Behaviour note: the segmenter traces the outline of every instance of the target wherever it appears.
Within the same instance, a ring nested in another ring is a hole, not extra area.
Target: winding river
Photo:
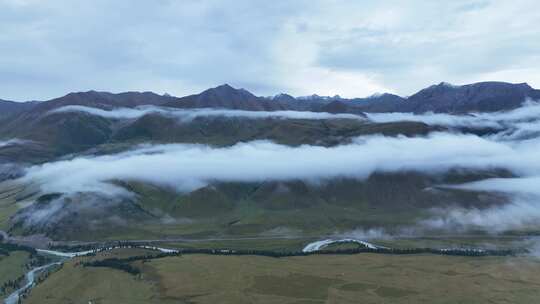
[[[25,276],[26,284],[22,287],[15,291],[3,300],[5,304],[16,304],[22,294],[30,290],[34,285],[37,274],[48,269],[53,266],[59,265],[68,260],[73,258],[87,255],[99,252],[108,251],[121,248],[126,248],[126,246],[111,246],[113,247],[108,247],[91,250],[75,252],[66,252],[42,249],[36,249],[39,253],[58,257],[62,259],[61,261],[37,267],[27,272]],[[385,248],[362,240],[347,238],[349,239],[329,239],[313,242],[305,246],[302,251],[305,252],[315,252],[335,243],[357,243],[373,249]],[[140,248],[158,251],[164,253],[175,253],[179,250],[153,246],[127,246],[127,248]]]
[[[304,252],[313,252],[318,251],[332,244],[345,243],[356,243],[364,246],[371,249],[377,249],[386,248],[386,247],[375,245],[371,243],[362,240],[349,238],[344,238],[346,239],[329,239],[318,241],[313,242],[306,245],[302,250]]]
[[[21,295],[27,292],[34,286],[36,277],[37,274],[48,269],[53,266],[61,264],[70,259],[95,253],[108,251],[121,248],[140,248],[158,251],[164,253],[176,253],[180,250],[153,246],[143,245],[129,245],[127,246],[118,246],[104,247],[92,250],[73,252],[66,252],[42,249],[36,249],[39,253],[59,257],[60,261],[37,267],[29,271],[25,276],[26,280],[26,284],[17,290],[4,299],[4,304],[16,304],[18,301]],[[315,252],[323,249],[332,244],[345,243],[356,243],[364,246],[370,249],[389,249],[386,247],[380,246],[366,241],[350,238],[345,238],[341,239],[327,239],[313,242],[306,245],[302,250],[304,253]],[[466,251],[474,251],[483,252],[483,249],[462,249]],[[450,250],[457,250],[449,248],[450,249],[439,249],[440,252],[444,252]],[[224,252],[229,252],[229,250],[220,250]]]
[[[52,263],[34,268],[28,272],[27,272],[25,276],[26,284],[12,293],[7,298],[3,299],[5,304],[17,304],[19,299],[22,294],[30,290],[34,286],[36,277],[39,273],[46,270],[55,265],[60,265],[67,260],[76,257],[84,256],[93,253],[107,251],[120,248],[126,248],[126,246],[120,247],[119,245],[114,247],[109,247],[92,250],[83,251],[77,252],[65,252],[50,250],[40,249],[36,249],[39,253],[44,254],[50,255],[62,258],[61,261]],[[159,247],[151,246],[127,246],[127,248],[142,248],[146,249],[159,251],[165,253],[171,253],[178,252],[178,250]]]
[[[62,264],[62,262],[54,262],[56,263],[51,263],[46,265],[35,268],[26,273],[25,278],[27,282],[24,286],[15,291],[6,298],[5,297],[4,303],[7,304],[14,304],[18,303],[18,302],[20,295],[28,290],[33,286],[35,282],[36,274],[37,274],[53,266]]]

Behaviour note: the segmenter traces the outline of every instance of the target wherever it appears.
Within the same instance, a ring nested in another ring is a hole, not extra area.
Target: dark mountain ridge
[[[64,106],[73,105],[77,105],[93,107],[105,109],[110,109],[118,107],[134,107],[142,105],[161,105],[176,98],[164,95],[159,95],[152,92],[131,92],[115,93],[92,91],[88,91],[86,92],[78,92],[70,93],[64,96],[46,101],[40,103],[34,110],[42,112],[52,110]]]
[[[363,98],[343,98],[337,95],[333,97],[313,95],[305,97],[296,97],[286,94],[281,94],[271,97],[259,97],[244,89],[237,89],[227,84],[208,89],[200,93],[182,97],[174,97],[167,94],[161,95],[151,92],[134,92],[114,93],[93,91],[70,93],[62,97],[40,102],[24,102],[20,103],[0,100],[0,119],[34,112],[43,113],[66,105],[78,105],[108,109],[119,107],[134,107],[142,105],[154,105],[178,108],[220,108],[255,111],[270,111],[287,110],[321,112],[342,113],[379,112],[412,112],[416,113],[431,112],[457,113],[480,112],[489,112],[513,109],[519,107],[526,99],[540,100],[540,92],[525,83],[514,84],[510,83],[492,81],[456,86],[444,82],[424,89],[406,98],[387,93],[375,95]]]
[[[540,99],[540,90],[534,89],[525,83],[516,84],[501,82],[480,82],[472,84],[458,86],[442,83],[428,87],[409,97],[405,98],[389,93],[379,94],[364,98],[343,98],[337,95],[332,97],[313,95],[305,97],[294,97],[284,93],[271,97],[258,97],[243,89],[235,89],[228,85],[224,85],[209,89],[201,93],[179,98],[165,104],[167,106],[181,108],[223,108],[262,111],[288,110],[339,113],[384,112],[412,112],[416,113],[433,112],[456,113],[481,112],[489,112],[507,110],[517,108],[527,99]]]
[[[36,106],[38,102],[17,102],[4,100],[0,100],[0,118],[5,117],[19,113],[30,109]]]
[[[442,83],[428,87],[409,97],[406,102],[398,109],[402,112],[411,112],[420,113],[429,111],[436,112],[445,112],[456,113],[471,112],[475,111],[480,112],[489,112],[512,109],[520,106],[527,98],[536,99],[540,99],[540,90],[535,90],[526,83],[513,84],[502,82],[481,82],[460,86],[456,86],[446,83]]]
[[[452,113],[456,114],[474,112],[489,112],[509,110],[519,107],[527,99],[540,100],[540,91],[531,87],[526,83],[517,83],[493,82],[482,82],[458,86],[449,84],[444,82],[424,89],[407,98],[387,93],[374,95],[369,97],[348,99],[337,96],[332,97],[315,95],[292,99],[291,95],[281,94],[270,99],[282,103],[290,104],[297,108],[306,110],[323,109],[330,104],[346,106],[347,110],[342,107],[342,112],[353,112],[357,111],[368,112],[406,112],[423,113],[427,112]]]
[[[262,111],[268,111],[285,110],[288,108],[282,104],[274,102],[270,100],[256,96],[244,89],[236,89],[227,84],[226,84],[206,90],[201,93],[178,98],[164,104],[164,106],[180,108],[223,108],[239,110]]]

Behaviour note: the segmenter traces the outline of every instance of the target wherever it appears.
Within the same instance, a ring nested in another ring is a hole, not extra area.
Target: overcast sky
[[[248,89],[258,95],[271,95],[282,92],[298,95],[319,94],[363,97],[378,92],[392,92],[402,95],[409,95],[426,86],[443,81],[459,84],[487,80],[525,82],[540,88],[540,4],[534,0],[492,1],[478,0],[438,1],[326,1],[308,0],[290,1],[272,0],[199,1],[73,0],[0,0],[0,98],[15,100],[46,99],[63,95],[68,92],[95,89],[115,92],[131,90],[187,95],[224,83]]]

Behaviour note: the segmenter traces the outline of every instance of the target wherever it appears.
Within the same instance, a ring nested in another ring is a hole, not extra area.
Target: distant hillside
[[[337,108],[342,113],[347,112],[351,113],[358,112],[406,112],[423,113],[428,112],[451,113],[486,112],[490,112],[514,109],[518,107],[528,98],[535,100],[540,99],[540,90],[534,89],[525,83],[515,84],[500,82],[482,82],[473,84],[457,86],[446,83],[430,86],[407,98],[387,93],[364,98],[345,99],[338,96],[331,97],[314,95],[295,99],[291,95],[281,94],[271,98],[283,105],[298,109],[314,111],[324,111],[328,108],[335,113]]]
[[[142,105],[153,105],[177,108],[220,108],[253,111],[274,111],[285,110],[340,113],[351,113],[360,114],[364,112],[412,112],[416,113],[431,112],[454,113],[481,112],[489,112],[513,109],[519,107],[526,99],[540,100],[540,90],[536,90],[525,83],[517,84],[501,82],[482,82],[472,84],[457,86],[446,83],[430,86],[407,98],[387,93],[361,98],[346,99],[337,95],[332,97],[315,95],[300,97],[296,97],[286,94],[281,94],[271,97],[259,97],[244,89],[236,89],[227,84],[208,89],[200,93],[182,97],[174,97],[167,95],[160,95],[150,92],[126,92],[117,94],[105,92],[92,91],[71,93],[61,97],[41,102],[31,102],[19,103],[0,100],[0,118],[17,116],[22,113],[25,119],[35,118],[34,113],[43,113],[66,105],[80,105],[108,110],[113,108],[124,107],[130,108]]]
[[[397,231],[428,217],[432,208],[458,205],[464,207],[486,208],[504,204],[504,199],[496,194],[471,192],[447,189],[433,189],[432,187],[443,182],[454,183],[480,179],[487,176],[493,176],[494,172],[471,172],[458,171],[439,176],[432,176],[409,172],[393,174],[374,174],[365,180],[338,178],[317,185],[299,180],[293,180],[285,182],[215,183],[188,193],[180,193],[172,189],[141,182],[118,182],[122,186],[137,194],[134,200],[124,199],[117,201],[91,194],[81,194],[66,200],[54,201],[59,195],[42,195],[37,203],[20,210],[10,220],[9,232],[23,235],[44,234],[56,240],[76,240],[123,239],[127,236],[139,238],[161,238],[175,236],[203,238],[226,237],[251,237],[282,229],[317,235],[324,235],[361,228],[383,227],[389,231]],[[55,204],[60,205],[59,211],[45,221],[35,222],[31,225],[24,224],[32,214],[51,208]]]
[[[330,97],[314,95],[303,97],[296,97],[286,94],[281,94],[271,97],[258,97],[243,89],[236,89],[228,85],[224,85],[207,90],[201,93],[180,98],[165,104],[166,106],[182,108],[222,108],[257,111],[266,111],[287,110],[321,112],[340,113],[385,112],[409,112],[420,113],[429,112],[452,113],[485,112],[508,110],[517,108],[527,99],[540,99],[540,90],[534,89],[525,83],[519,84],[514,84],[502,82],[482,82],[473,84],[458,86],[442,83],[428,87],[407,98],[387,93],[374,95],[369,97],[348,99],[337,96]]]
[[[536,99],[540,99],[540,90],[535,90],[525,83],[517,84],[513,84],[501,82],[483,82],[460,86],[455,86],[445,83],[431,86],[409,97],[406,102],[396,109],[400,112],[413,112],[420,113],[429,111],[436,112],[458,113],[471,112],[489,112],[513,109],[519,107],[527,98]]]
[[[38,104],[35,102],[17,102],[2,100],[0,100],[0,119],[2,118],[11,116],[30,109],[36,106]]]
[[[175,99],[174,97],[163,95],[159,95],[152,92],[131,92],[115,93],[92,91],[85,92],[80,92],[70,93],[64,96],[46,101],[42,102],[32,110],[40,112],[52,110],[63,106],[74,105],[79,105],[107,109],[122,107],[126,107],[130,108],[142,105],[161,105]]]
[[[338,96],[330,97],[314,95],[306,97],[301,97],[295,98],[286,94],[280,94],[270,98],[271,100],[280,104],[281,106],[291,110],[303,111],[338,113],[351,113],[360,114],[366,112],[390,112],[401,104],[405,99],[396,95],[390,94],[386,94],[376,95],[365,98],[344,99]]]
[[[261,111],[266,111],[287,110],[286,106],[271,101],[254,95],[248,91],[243,89],[236,89],[226,84],[206,90],[201,93],[179,98],[173,101],[163,104],[166,106],[180,108],[223,108],[240,110]]]

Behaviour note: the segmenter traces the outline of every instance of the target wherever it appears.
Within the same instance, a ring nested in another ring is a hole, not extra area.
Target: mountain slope
[[[270,98],[271,100],[278,103],[283,107],[291,110],[302,111],[341,113],[352,113],[359,114],[363,112],[389,112],[398,108],[400,103],[406,100],[396,95],[386,93],[363,98],[348,99],[337,96],[330,97],[328,96],[320,96],[315,94],[307,97],[299,97],[295,98],[287,94],[280,94]]]
[[[144,116],[130,124],[119,128],[112,137],[111,142],[143,142],[148,141],[166,143],[180,142],[187,143],[200,143],[221,146],[226,146],[253,140],[271,140],[281,144],[294,146],[304,144],[332,146],[349,141],[353,137],[362,135],[381,134],[389,136],[403,135],[408,136],[423,135],[438,129],[422,123],[414,122],[402,122],[374,124],[359,120],[347,119],[312,120],[300,119],[260,119],[238,118],[208,117],[200,117],[188,123],[179,123],[173,118],[151,114]]]
[[[452,113],[487,112],[501,111],[515,109],[528,99],[540,100],[540,90],[535,90],[526,83],[516,84],[501,82],[480,82],[461,86],[457,86],[446,83],[442,83],[428,87],[407,98],[387,93],[363,98],[344,99],[338,96],[331,97],[314,95],[306,97],[296,98],[282,93],[272,98],[284,106],[292,109],[310,111],[326,111],[336,113],[379,112],[407,112],[422,113],[429,112]]]
[[[116,94],[107,92],[89,91],[85,92],[80,92],[70,93],[64,96],[46,101],[42,102],[32,110],[35,112],[44,112],[70,105],[78,105],[106,109],[125,107],[131,108],[141,105],[161,105],[175,99],[174,97],[161,95],[156,94],[152,92],[125,92]]]
[[[376,227],[396,231],[430,216],[432,208],[451,206],[486,208],[503,204],[505,199],[495,194],[453,190],[427,190],[440,183],[474,180],[493,174],[487,173],[457,172],[438,177],[410,172],[392,174],[374,174],[364,180],[340,178],[327,181],[318,185],[300,180],[281,182],[270,181],[247,183],[215,183],[188,193],[179,193],[173,190],[146,183],[136,182],[121,182],[123,186],[136,194],[134,200],[126,199],[114,199],[83,193],[71,198],[61,198],[57,195],[40,196],[37,203],[21,210],[12,218],[10,227],[11,233],[24,234],[43,233],[54,239],[97,240],[104,238],[122,239],[151,237],[158,238],[173,236],[206,238],[219,237],[244,237],[261,235],[279,229],[298,231],[307,235],[323,235],[343,231]],[[47,220],[36,221],[32,214],[53,208],[59,204],[61,209]]]
[[[377,95],[365,98],[356,98],[351,100],[359,109],[365,112],[392,112],[398,109],[402,106],[406,99],[394,94],[385,93],[383,94]]]
[[[446,83],[442,83],[428,87],[409,97],[401,106],[396,109],[400,112],[411,112],[420,113],[429,111],[434,112],[456,113],[475,112],[489,112],[513,109],[519,107],[527,98],[540,99],[540,91],[532,88],[527,83],[515,84],[500,82],[482,82],[460,86],[454,86]]]
[[[8,117],[19,113],[30,109],[36,106],[38,104],[35,102],[17,102],[2,100],[0,100],[0,119]]]
[[[220,108],[255,111],[268,111],[285,110],[287,108],[280,104],[254,95],[246,90],[242,89],[236,89],[227,84],[209,89],[199,94],[196,94],[179,98],[176,100],[164,104],[165,106],[179,108]]]
[[[227,84],[206,90],[200,93],[178,98],[166,95],[160,95],[150,92],[127,92],[115,94],[111,93],[94,91],[71,93],[61,97],[46,101],[18,103],[0,100],[0,117],[8,117],[7,121],[15,119],[22,113],[25,119],[35,118],[34,113],[43,113],[63,106],[78,105],[98,108],[107,110],[112,108],[125,107],[131,108],[142,105],[153,105],[180,108],[220,108],[253,111],[271,111],[286,110],[339,113],[384,112],[413,112],[417,113],[430,112],[462,113],[473,112],[487,112],[507,110],[518,108],[526,99],[540,100],[540,90],[534,89],[525,83],[517,84],[501,82],[481,82],[467,85],[458,86],[442,83],[428,87],[407,98],[388,93],[375,95],[369,97],[346,99],[336,95],[332,97],[314,95],[296,98],[287,94],[280,94],[273,97],[258,97],[246,90],[234,88]]]

